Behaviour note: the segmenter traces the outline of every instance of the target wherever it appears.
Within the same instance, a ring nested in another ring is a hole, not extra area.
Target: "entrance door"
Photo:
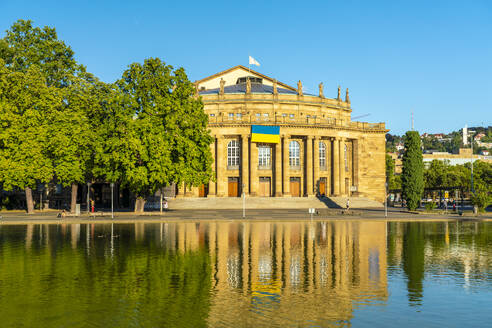
[[[270,177],[260,177],[259,186],[259,196],[262,197],[270,197],[271,195],[271,182]]]
[[[301,182],[299,177],[291,177],[290,180],[290,186],[291,196],[294,197],[300,197],[301,195]]]
[[[208,185],[202,184],[199,188],[199,197],[206,197],[208,193]]]
[[[321,178],[319,182],[319,186],[318,191],[319,195],[322,196],[326,195],[326,178]]]
[[[238,186],[239,178],[237,177],[229,177],[228,180],[228,196],[231,197],[238,197],[239,195],[239,190]]]

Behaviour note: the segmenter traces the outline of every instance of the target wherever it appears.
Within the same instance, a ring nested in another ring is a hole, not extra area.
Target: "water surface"
[[[0,327],[311,327],[368,327],[372,326],[427,327],[487,327],[492,320],[492,223],[468,222],[302,221],[298,222],[188,221],[161,223],[112,224],[0,225]]]

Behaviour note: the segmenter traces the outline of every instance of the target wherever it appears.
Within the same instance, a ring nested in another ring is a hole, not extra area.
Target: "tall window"
[[[258,148],[258,155],[259,167],[268,168],[270,168],[271,164],[271,147],[267,145],[259,145]]]
[[[298,142],[296,141],[291,141],[289,145],[289,163],[291,167],[299,167],[300,165],[300,146]]]
[[[348,145],[344,144],[344,157],[345,171],[349,171],[348,164],[348,155],[347,146]]]
[[[227,150],[227,163],[228,167],[230,167],[239,166],[239,162],[240,152],[239,143],[237,140],[233,140],[228,143]]]
[[[322,169],[326,169],[326,146],[324,142],[320,141],[319,144],[319,164]]]

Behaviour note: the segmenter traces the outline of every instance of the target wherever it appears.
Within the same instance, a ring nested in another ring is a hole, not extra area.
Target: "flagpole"
[[[248,72],[249,76],[248,77],[251,75],[250,70],[250,58],[249,60],[250,56],[249,54],[248,56]]]

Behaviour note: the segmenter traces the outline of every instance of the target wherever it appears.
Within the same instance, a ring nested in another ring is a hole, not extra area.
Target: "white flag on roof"
[[[252,57],[250,55],[249,58],[249,65],[253,65],[260,66],[260,63]]]

